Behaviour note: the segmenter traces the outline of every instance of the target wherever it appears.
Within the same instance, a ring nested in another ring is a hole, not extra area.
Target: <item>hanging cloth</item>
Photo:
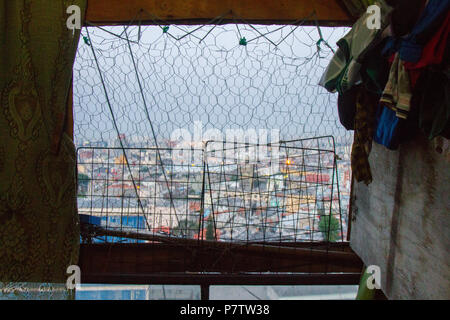
[[[356,107],[354,141],[352,146],[351,159],[351,163],[352,173],[357,182],[363,182],[367,185],[372,182],[372,177],[369,160],[369,156],[372,148],[372,143],[375,130],[376,120],[376,116],[378,108],[378,104],[379,96],[367,91],[361,86],[356,89],[358,89],[356,100]]]
[[[386,105],[396,112],[397,117],[404,119],[407,119],[410,110],[411,98],[412,98],[411,85],[408,72],[406,70],[404,62],[399,59],[399,54],[396,54],[390,70],[389,78],[381,98],[380,100],[381,104]]]
[[[67,266],[78,263],[79,237],[79,226],[76,199],[76,163],[74,143],[65,125],[71,117],[68,109],[73,67],[80,31],[68,30],[66,22],[69,17],[66,11],[70,5],[79,5],[83,16],[86,6],[86,0],[0,0],[0,228],[0,282],[21,283],[25,282],[46,283],[65,283],[67,278]]]
[[[417,23],[416,24],[409,34],[403,37],[391,37],[384,50],[384,55],[389,56],[397,52],[398,52],[402,61],[416,63],[421,59],[424,46],[442,25],[446,18],[450,5],[450,0],[429,0]]]
[[[364,56],[371,48],[377,44],[382,32],[388,23],[388,16],[393,8],[389,6],[382,0],[375,3],[381,7],[381,29],[368,29],[368,20],[372,18],[368,12],[362,15],[345,36],[337,42],[338,49],[329,64],[319,83],[319,85],[325,88],[330,92],[338,92],[341,94],[350,89],[361,81],[360,70]]]

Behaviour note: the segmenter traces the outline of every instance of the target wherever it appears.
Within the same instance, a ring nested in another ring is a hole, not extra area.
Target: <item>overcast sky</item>
[[[265,36],[260,35],[276,29],[280,26],[254,26],[257,30],[245,25],[225,25],[227,26],[182,27],[170,26],[166,34],[159,26],[142,27],[139,40],[137,27],[131,27],[127,31],[143,88],[144,98],[142,98],[127,41],[97,28],[89,28],[93,47],[97,55],[111,105],[120,131],[131,140],[140,138],[153,139],[144,105],[144,99],[157,135],[158,140],[167,139],[176,128],[184,128],[193,133],[194,121],[201,121],[204,130],[215,128],[224,132],[228,128],[279,129],[283,140],[331,134],[349,140],[350,134],[340,125],[337,114],[336,95],[327,92],[317,84],[332,55],[331,51],[322,43],[320,52],[317,51],[318,31],[315,27],[300,27],[286,26]],[[112,141],[117,136],[91,49],[81,38],[74,68],[74,102],[76,143],[98,140]],[[334,47],[337,40],[345,34],[345,28],[322,28],[323,37]],[[126,38],[123,27],[107,27],[109,31]],[[243,41],[244,36],[248,44],[240,45]],[[88,36],[85,28],[81,34]]]

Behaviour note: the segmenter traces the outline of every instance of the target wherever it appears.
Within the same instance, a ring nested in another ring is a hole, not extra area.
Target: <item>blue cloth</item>
[[[400,56],[400,59],[407,62],[416,63],[421,59],[423,48],[432,35],[440,26],[443,18],[445,18],[450,7],[450,0],[430,0],[423,12],[417,23],[409,35],[400,39],[392,37],[388,40],[383,52],[384,55],[390,55],[398,52]]]
[[[96,217],[89,215],[83,214],[79,214],[80,221],[81,223],[97,225],[100,226],[101,224],[101,219],[100,217]]]
[[[379,144],[383,145],[389,149],[394,150],[398,148],[398,132],[400,128],[400,119],[396,116],[396,112],[385,106],[380,106],[380,108],[377,117],[377,123],[376,130],[374,136],[374,141]]]

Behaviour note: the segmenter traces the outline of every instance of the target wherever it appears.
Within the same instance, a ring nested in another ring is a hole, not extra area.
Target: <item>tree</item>
[[[215,235],[213,222],[210,214],[210,218],[209,216],[208,220],[206,234],[206,240],[215,240]]]
[[[185,219],[181,219],[178,225],[178,226],[173,228],[172,231],[172,235],[177,236],[185,236],[189,238],[193,236],[193,235],[198,229],[198,222],[193,220]]]
[[[324,239],[329,241],[332,242],[336,242],[339,238],[340,227],[340,223],[338,219],[332,215],[322,215],[319,222],[319,229],[322,233]]]
[[[79,189],[80,194],[83,195],[87,192],[88,186],[90,179],[88,175],[82,173],[78,173],[78,179],[77,177]]]

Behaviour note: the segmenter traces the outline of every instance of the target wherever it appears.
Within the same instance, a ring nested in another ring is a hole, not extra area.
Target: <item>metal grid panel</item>
[[[154,235],[190,239],[254,243],[317,241],[332,241],[343,240],[344,225],[341,214],[336,156],[332,136],[262,145],[245,143],[207,142],[204,150],[192,149],[98,148],[86,147],[78,149],[79,192],[78,203],[80,214],[98,218],[96,223],[106,230],[134,231],[138,240],[139,234]],[[100,241],[125,241],[123,237],[119,239],[105,236]],[[197,166],[193,160],[197,152],[204,163]],[[331,219],[331,224],[322,220]]]

